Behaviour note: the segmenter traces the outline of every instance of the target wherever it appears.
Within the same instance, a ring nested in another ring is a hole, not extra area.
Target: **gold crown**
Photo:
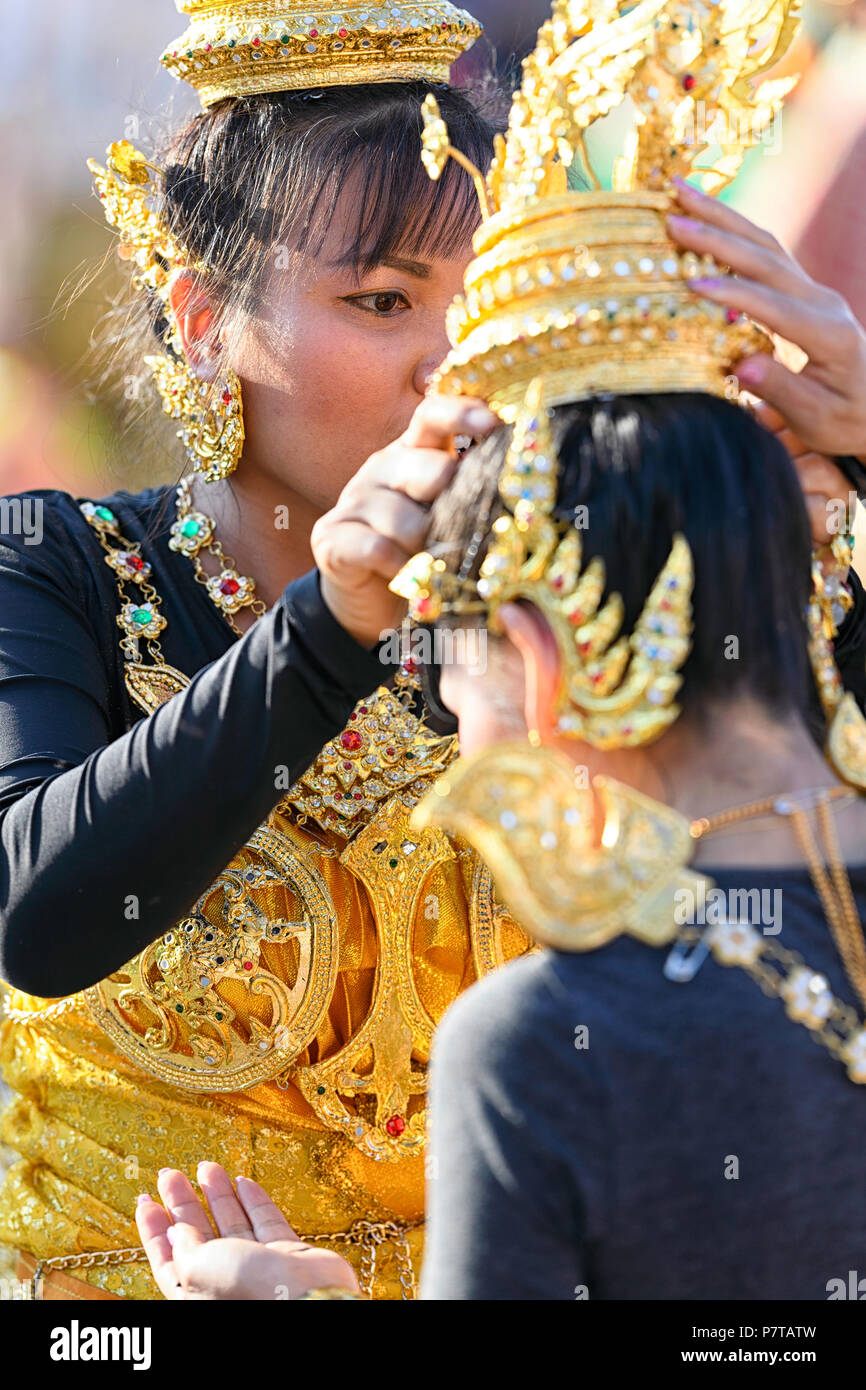
[[[728,4],[673,0],[555,0],[552,19],[541,28],[537,50],[525,63],[523,86],[515,97],[507,139],[500,138],[488,180],[474,169],[484,215],[462,296],[450,307],[448,326],[453,349],[434,380],[434,391],[483,397],[510,423],[523,403],[529,383],[543,370],[550,405],[574,401],[604,391],[631,393],[689,390],[734,395],[733,366],[746,353],[773,350],[769,338],[748,320],[694,295],[686,277],[723,274],[712,260],[677,250],[666,229],[672,177],[699,173],[704,191],[717,192],[736,175],[747,149],[758,141],[796,79],[754,82],[782,56],[797,29],[797,0],[728,0]],[[637,116],[625,153],[615,164],[612,192],[603,191],[586,155],[585,131],[629,96]],[[425,166],[435,179],[454,152],[433,96],[425,102]],[[568,191],[569,168],[577,173],[579,158],[594,186],[591,192]],[[696,168],[696,160],[717,145],[722,155],[712,168]]]
[[[374,5],[348,0],[336,5],[313,5],[291,0],[177,0],[177,8],[191,19],[187,31],[162,54],[162,64],[178,78],[189,82],[198,92],[204,108],[224,98],[270,92],[367,83],[423,81],[447,83],[452,65],[481,36],[481,26],[466,12],[447,2]]]
[[[554,521],[558,489],[558,468],[549,412],[544,405],[544,385],[540,379],[532,383],[518,419],[498,490],[507,512],[493,524],[490,544],[477,584],[448,570],[447,562],[426,552],[413,558],[391,583],[391,590],[409,601],[412,620],[430,624],[446,613],[486,613],[489,631],[500,632],[497,616],[502,605],[524,597],[537,606],[549,622],[562,657],[563,677],[556,704],[557,733],[583,740],[600,749],[641,746],[655,740],[676,720],[680,711],[674,700],[682,684],[681,669],[691,649],[693,564],[687,541],[679,534],[631,636],[623,636],[624,603],[616,592],[602,605],[606,582],[605,564],[597,557],[583,569],[580,535],[571,522]]]

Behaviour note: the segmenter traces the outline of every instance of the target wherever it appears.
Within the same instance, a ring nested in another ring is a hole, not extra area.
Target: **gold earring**
[[[146,362],[153,372],[165,413],[183,423],[177,434],[184,444],[193,467],[209,482],[225,479],[235,471],[241,459],[245,437],[241,385],[237,376],[230,368],[217,386],[206,384],[196,374],[183,356],[162,356],[146,357]]]

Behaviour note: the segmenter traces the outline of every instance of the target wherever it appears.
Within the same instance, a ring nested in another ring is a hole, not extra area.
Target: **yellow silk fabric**
[[[363,1155],[344,1134],[327,1129],[294,1086],[266,1082],[241,1093],[192,1093],[162,1082],[118,1052],[78,998],[60,1016],[21,1021],[17,1011],[39,1011],[46,1003],[10,992],[6,1001],[17,1017],[4,1023],[0,1053],[4,1078],[17,1095],[4,1116],[0,1137],[20,1155],[0,1192],[0,1240],[40,1258],[138,1245],[133,1213],[139,1192],[155,1194],[158,1168],[178,1167],[194,1178],[197,1162],[208,1159],[260,1181],[302,1235],[319,1238],[334,1236],[360,1220],[422,1222],[424,1206],[424,1155],[380,1162]],[[464,854],[431,872],[414,924],[414,977],[418,992],[434,1023],[474,977],[468,913],[474,863]],[[366,890],[332,855],[317,855],[316,868],[325,876],[339,917],[340,961],[337,985],[321,1031],[300,1062],[328,1059],[347,1042],[363,1023],[371,1001],[377,958],[377,928]],[[145,1263],[72,1270],[68,1273],[129,1299],[159,1297]],[[380,1247],[374,1297],[400,1298],[393,1246]],[[338,1240],[317,1239],[358,1264],[361,1250]],[[420,1268],[422,1229],[408,1233],[416,1274]],[[298,842],[306,833],[276,814],[271,821]],[[506,954],[524,950],[527,942],[515,928]],[[236,986],[230,1002],[242,1013],[244,1001]]]

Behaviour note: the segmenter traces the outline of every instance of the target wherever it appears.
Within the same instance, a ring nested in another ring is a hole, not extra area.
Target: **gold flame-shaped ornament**
[[[693,574],[692,554],[683,535],[675,535],[669,557],[630,636],[622,633],[625,611],[621,595],[612,593],[605,602],[606,576],[603,561],[596,556],[584,568],[581,539],[571,520],[562,523],[555,518],[559,470],[550,414],[544,403],[544,384],[539,379],[531,385],[517,423],[498,489],[506,512],[493,524],[488,551],[475,584],[450,572],[444,560],[426,552],[413,558],[391,584],[392,591],[409,601],[411,619],[428,624],[446,614],[484,613],[491,634],[501,631],[497,614],[504,604],[523,598],[537,606],[550,624],[562,658],[563,674],[555,712],[558,732],[601,749],[642,746],[655,740],[676,720],[680,711],[674,700],[682,684],[681,670],[691,649]]]

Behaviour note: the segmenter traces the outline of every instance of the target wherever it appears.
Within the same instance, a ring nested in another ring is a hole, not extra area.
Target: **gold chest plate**
[[[391,691],[383,689],[356,709],[348,729],[361,738],[334,740],[183,921],[129,964],[86,993],[91,1014],[122,1054],[159,1079],[187,1092],[238,1093],[268,1082],[297,1087],[319,1120],[369,1157],[394,1160],[423,1150],[426,1070],[436,1019],[419,986],[416,934],[445,897],[454,921],[449,938],[468,979],[487,973],[529,944],[495,901],[491,876],[471,849],[437,829],[412,832],[410,814],[431,783],[456,757],[456,740],[435,738]],[[355,1000],[356,1019],[338,1045],[321,1046],[322,1031],[341,991],[348,989],[342,942],[356,915],[369,920],[374,960],[371,989]],[[338,789],[351,798],[351,814],[333,827]],[[387,767],[373,749],[382,733]],[[462,901],[453,888],[455,874],[466,884]]]

